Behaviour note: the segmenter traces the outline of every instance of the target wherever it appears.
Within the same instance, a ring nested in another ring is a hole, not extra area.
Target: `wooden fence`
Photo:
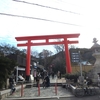
[[[87,72],[91,70],[92,68],[93,70],[93,65],[82,65],[82,71]],[[80,66],[76,66],[78,65],[74,66],[76,65],[72,66],[72,72],[73,74],[79,72],[80,72]]]

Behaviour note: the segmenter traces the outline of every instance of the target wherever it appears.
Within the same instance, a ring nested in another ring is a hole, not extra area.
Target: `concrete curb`
[[[52,96],[48,97],[50,96],[46,97],[23,97],[11,98],[6,98],[3,100],[32,100],[45,99],[49,99],[54,98],[52,99],[57,98],[57,99],[62,98],[67,98],[74,97],[74,95],[71,95],[67,96]]]

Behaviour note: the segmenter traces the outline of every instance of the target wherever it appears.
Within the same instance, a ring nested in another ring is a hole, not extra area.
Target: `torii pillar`
[[[70,56],[68,46],[68,44],[71,44],[78,43],[78,41],[69,41],[68,38],[78,38],[80,34],[78,33],[76,34],[65,34],[51,35],[36,36],[28,36],[20,37],[16,37],[14,38],[18,41],[28,41],[25,43],[21,44],[17,44],[17,46],[27,46],[27,50],[26,65],[26,80],[29,81],[30,73],[30,60],[31,60],[30,56],[31,50],[31,46],[47,45],[53,45],[60,44],[64,44],[65,46],[66,61],[66,73],[71,73],[72,71],[70,61]],[[33,40],[45,40],[45,42],[39,42],[41,43],[37,42],[38,43],[34,42],[36,43],[30,42]],[[49,40],[51,39],[63,39],[63,41],[59,41],[53,42],[55,41],[51,42]]]

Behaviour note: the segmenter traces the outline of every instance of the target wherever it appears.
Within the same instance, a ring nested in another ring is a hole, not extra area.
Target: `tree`
[[[16,53],[16,52],[18,49],[13,46],[9,45],[11,44],[1,43],[0,46],[0,53],[5,56],[7,55]]]
[[[24,49],[20,50],[15,47],[10,45],[11,44],[1,43],[0,46],[0,54],[6,56],[12,54],[20,55],[26,57],[26,49]]]
[[[40,54],[39,52],[39,57],[40,59],[39,60],[41,61],[41,65],[45,65],[44,66],[47,70],[47,66],[48,64],[47,60],[53,53],[51,51],[43,49],[43,50]],[[40,63],[40,62],[39,61],[39,63]]]
[[[71,48],[75,49],[76,47],[73,45],[69,45],[69,48]]]
[[[64,44],[57,44],[59,45],[54,45],[54,49],[55,48],[57,53],[58,53],[65,50]],[[58,43],[59,42],[63,41],[61,39],[57,39]]]
[[[39,57],[39,53],[36,51],[31,51],[31,55],[38,58]]]
[[[59,45],[54,45],[54,49],[55,48],[57,53],[62,52],[60,51],[65,51],[65,47],[64,44],[57,44]],[[75,46],[73,45],[68,45],[69,48],[74,48],[75,50]],[[55,40],[58,42],[62,42],[64,40],[60,39]]]
[[[7,78],[8,78],[10,74],[11,76],[11,73],[16,65],[16,62],[9,59],[9,58],[2,56],[0,56],[0,88],[1,90],[4,86],[5,88]]]
[[[62,74],[65,74],[66,70],[65,68],[66,64],[65,59],[65,52],[63,51],[61,52],[60,52],[54,55],[55,56],[51,63],[52,63],[53,66],[52,69],[56,74],[59,70]]]

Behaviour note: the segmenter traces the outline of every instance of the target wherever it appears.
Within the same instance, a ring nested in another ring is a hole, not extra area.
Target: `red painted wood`
[[[37,40],[50,39],[54,39],[67,38],[78,38],[80,34],[78,33],[76,34],[60,34],[54,35],[50,35],[36,36],[29,36],[19,37],[15,37],[16,40],[19,41],[32,40]]]
[[[66,72],[71,73],[72,71],[71,67],[70,58],[69,52],[67,39],[65,37],[64,41],[65,41],[64,45],[65,43],[65,53],[66,57],[65,55],[66,59]]]
[[[31,61],[29,60],[31,60],[30,56],[31,50],[30,41],[28,41],[27,51],[27,55],[26,58],[27,56],[26,63],[26,75],[29,76],[30,76],[30,65]]]
[[[31,41],[30,46],[34,46],[45,45],[53,45],[60,44],[64,44],[64,41],[60,42],[46,42],[34,43],[32,43]],[[67,40],[68,44],[74,44],[79,42],[77,41],[68,41]],[[17,46],[28,46],[28,43],[24,43],[22,44],[17,44]]]

